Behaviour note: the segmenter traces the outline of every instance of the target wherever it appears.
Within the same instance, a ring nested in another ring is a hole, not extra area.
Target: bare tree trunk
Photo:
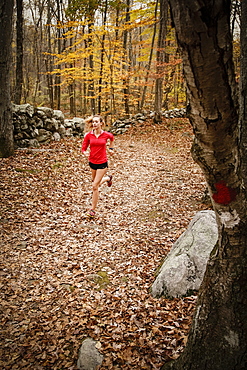
[[[155,95],[154,110],[156,114],[156,119],[158,122],[161,121],[161,112],[163,100],[163,84],[165,68],[166,57],[165,46],[166,37],[167,29],[168,5],[167,0],[160,0],[160,13],[159,32],[157,48],[156,61],[157,62],[156,71],[157,77],[155,83]]]
[[[189,117],[194,129],[195,139],[193,146],[193,157],[200,165],[207,181],[219,228],[219,239],[210,257],[202,285],[200,289],[193,322],[186,347],[182,355],[175,361],[164,365],[162,369],[185,370],[241,370],[247,368],[247,231],[246,204],[246,192],[241,175],[240,165],[246,158],[240,158],[239,147],[238,106],[232,52],[232,40],[230,32],[230,0],[221,0],[214,2],[203,0],[169,0],[183,62],[185,76],[187,84],[190,109]]]
[[[104,56],[105,50],[105,32],[102,37],[102,39],[101,43],[102,47],[100,59],[100,72],[99,85],[99,89],[98,108],[98,112],[100,115],[101,111],[101,103],[102,99],[101,94],[102,90],[103,76]],[[108,1],[106,0],[105,5],[103,20],[103,25],[105,26],[107,18]]]
[[[60,73],[57,73],[55,76],[55,101],[56,109],[60,109],[61,103],[61,77]],[[58,26],[57,31],[57,52],[60,56],[62,48],[61,47],[61,31],[59,27],[61,22],[61,21],[60,0],[56,0],[57,4],[57,22]],[[60,63],[57,67],[57,69],[61,69]]]
[[[54,102],[53,83],[53,77],[51,73],[52,71],[52,56],[51,37],[51,11],[51,6],[50,1],[52,0],[46,0],[48,1],[47,6],[47,37],[48,51],[48,55],[47,55],[45,60],[47,75],[47,84],[49,96],[50,105],[53,110],[54,107]]]
[[[95,110],[96,106],[95,105],[95,101],[94,82],[93,78],[94,68],[94,61],[92,51],[89,56],[89,65],[91,76],[88,87],[88,93],[90,100],[91,114],[95,114],[96,113]],[[92,31],[92,28],[93,24],[89,24],[88,27],[89,31],[88,43],[90,48],[92,48],[92,39],[90,35]]]
[[[12,155],[14,151],[13,135],[12,116],[11,102],[10,89],[10,79],[11,57],[12,28],[12,22],[14,2],[13,0],[0,0],[0,70],[0,157],[8,157]]]
[[[73,77],[71,77],[69,83],[68,89],[69,93],[70,109],[70,114],[75,116],[76,114],[76,107],[75,90],[75,81]],[[70,47],[72,51],[73,42],[72,37],[70,40]],[[70,64],[70,68],[74,68],[75,66],[75,62]]]
[[[14,100],[16,104],[20,104],[21,102],[22,93],[23,79],[23,0],[16,0],[17,15],[16,22],[16,74],[15,93]]]
[[[143,91],[142,96],[140,107],[140,110],[142,110],[144,105],[148,81],[151,67],[152,59],[153,55],[154,45],[156,33],[157,25],[155,21],[152,40],[150,51],[149,60],[147,68],[147,71],[145,79],[145,83]],[[155,13],[155,19],[157,18],[158,0],[156,0]]]
[[[123,88],[124,98],[125,113],[128,117],[130,113],[129,106],[129,80],[128,76],[129,68],[129,63],[127,62],[126,66],[124,63],[124,67],[126,75],[123,80],[124,90]],[[124,60],[126,64],[126,59],[128,62],[128,37],[129,31],[127,30],[125,30],[123,36],[123,47],[126,52],[126,55],[124,56]],[[130,20],[130,0],[127,0],[126,3],[126,12],[125,23],[128,24],[129,24]]]
[[[87,112],[87,92],[86,79],[86,75],[87,65],[86,58],[84,58],[83,63],[83,77],[84,75],[83,84],[83,114],[84,116]]]

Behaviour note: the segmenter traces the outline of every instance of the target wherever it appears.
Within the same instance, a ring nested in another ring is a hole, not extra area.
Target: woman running
[[[87,123],[90,123],[92,130],[85,135],[82,145],[82,152],[89,161],[89,165],[91,169],[92,179],[92,189],[93,193],[92,198],[92,204],[91,208],[88,212],[87,215],[92,218],[95,216],[95,210],[98,202],[99,196],[99,187],[106,181],[109,187],[112,185],[112,175],[105,176],[108,166],[108,161],[106,149],[106,145],[109,139],[110,143],[109,149],[111,154],[114,149],[113,145],[114,137],[112,133],[103,130],[104,124],[103,118],[99,115],[94,115],[86,120]],[[87,147],[90,147],[90,154],[86,153]]]

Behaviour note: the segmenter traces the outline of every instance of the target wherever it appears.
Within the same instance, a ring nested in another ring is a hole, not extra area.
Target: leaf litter
[[[98,348],[105,357],[101,369],[159,369],[165,361],[178,357],[185,346],[196,300],[195,296],[178,299],[153,298],[149,292],[158,269],[175,240],[184,232],[195,213],[206,207],[201,201],[206,184],[200,169],[193,161],[190,154],[192,134],[188,120],[175,118],[172,123],[165,121],[157,126],[148,121],[143,128],[140,124],[131,128],[126,134],[116,137],[116,148],[113,158],[109,160],[109,174],[114,175],[112,188],[101,187],[96,219],[90,221],[84,217],[91,201],[91,184],[90,171],[80,152],[81,138],[68,139],[44,146],[42,150],[17,150],[14,156],[0,161],[1,171],[0,185],[2,202],[0,211],[1,239],[1,351],[0,361],[1,369],[75,369],[81,342],[88,336],[98,341]]]

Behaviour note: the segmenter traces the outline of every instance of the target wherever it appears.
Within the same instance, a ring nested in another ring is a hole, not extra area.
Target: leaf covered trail
[[[158,125],[147,123],[145,127],[134,127],[124,135],[116,137],[116,149],[108,171],[113,177],[112,188],[102,185],[96,219],[91,221],[83,217],[91,202],[91,182],[90,171],[80,152],[81,139],[72,139],[50,144],[42,150],[18,150],[13,158],[1,159],[1,211],[0,215],[1,235],[1,354],[0,359],[1,369],[75,369],[79,348],[83,339],[89,336],[99,341],[98,348],[105,356],[101,369],[158,369],[167,359],[176,357],[184,348],[196,297],[168,300],[163,298],[155,299],[150,296],[150,288],[155,278],[155,272],[175,240],[184,232],[195,213],[205,207],[200,201],[206,184],[200,170],[191,158],[190,151],[192,136],[190,127],[186,120],[180,119]]]

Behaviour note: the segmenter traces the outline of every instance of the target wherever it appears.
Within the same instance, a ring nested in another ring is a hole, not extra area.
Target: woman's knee
[[[99,183],[97,183],[93,182],[92,185],[92,187],[93,191],[97,191],[99,187]]]

